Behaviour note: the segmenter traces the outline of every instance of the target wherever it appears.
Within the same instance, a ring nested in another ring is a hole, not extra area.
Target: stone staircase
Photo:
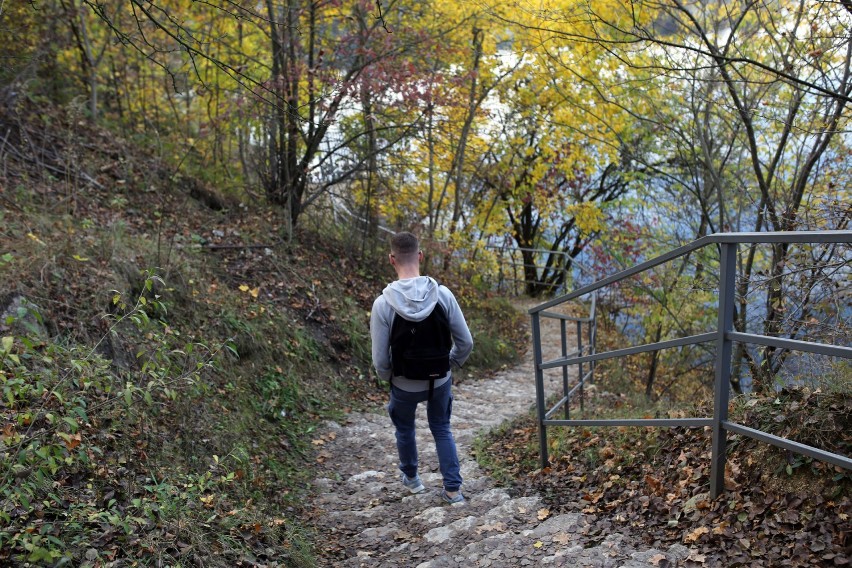
[[[441,476],[423,405],[418,409],[417,438],[421,464],[420,475],[428,490],[411,496],[400,482],[392,423],[385,414],[369,413],[349,414],[345,424],[329,423],[322,436],[326,475],[316,480],[315,517],[319,538],[328,540],[327,552],[319,560],[320,566],[433,568],[462,566],[503,567],[530,566],[611,567],[631,568],[683,566],[691,551],[680,544],[663,551],[640,545],[639,534],[611,534],[592,547],[581,545],[579,537],[590,526],[583,514],[550,515],[538,496],[513,497],[482,471],[470,453],[475,436],[527,411],[535,400],[532,361],[528,358],[519,365],[486,380],[468,380],[454,386],[453,428],[462,468],[466,503],[448,506],[440,501]],[[562,375],[549,379],[552,388]],[[316,543],[316,550],[325,550],[321,541]],[[557,345],[545,357],[555,356]]]

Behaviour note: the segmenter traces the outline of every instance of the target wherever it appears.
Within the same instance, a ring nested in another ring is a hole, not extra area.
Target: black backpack
[[[391,327],[390,342],[393,376],[404,376],[410,380],[430,380],[430,399],[434,385],[434,380],[446,376],[450,369],[449,355],[452,347],[452,337],[448,317],[443,307],[438,302],[432,311],[425,319],[416,322],[407,320],[396,313]]]

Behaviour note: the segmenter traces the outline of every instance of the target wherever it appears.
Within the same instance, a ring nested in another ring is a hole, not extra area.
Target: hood
[[[420,321],[426,318],[432,311],[438,300],[438,293],[439,285],[433,278],[425,276],[395,281],[388,285],[382,292],[383,296],[396,313],[410,321]]]

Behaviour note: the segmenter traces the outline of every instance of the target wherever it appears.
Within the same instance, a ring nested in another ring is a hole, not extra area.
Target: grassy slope
[[[7,162],[0,192],[0,313],[0,491],[0,565],[105,565],[120,563],[225,566],[254,562],[312,566],[310,533],[300,522],[300,505],[309,490],[317,424],[352,407],[375,405],[387,396],[369,372],[368,309],[390,275],[379,259],[359,259],[343,240],[300,231],[289,246],[279,240],[284,223],[279,211],[229,204],[191,179],[180,176],[133,145],[47,108],[29,108],[0,114],[10,144],[40,148],[36,160]],[[518,337],[509,306],[464,290],[464,307],[480,344],[473,374],[511,361],[516,353],[506,335]],[[268,244],[259,248],[209,248],[245,244]],[[496,319],[505,325],[498,331],[489,322]]]

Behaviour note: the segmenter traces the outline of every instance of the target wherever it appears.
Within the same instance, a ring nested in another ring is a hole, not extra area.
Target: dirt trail
[[[535,402],[535,388],[531,354],[518,364],[486,380],[466,380],[454,387],[453,429],[459,451],[466,504],[449,506],[440,502],[441,476],[423,405],[418,410],[417,427],[422,479],[428,490],[412,496],[400,484],[393,428],[386,413],[351,413],[343,424],[327,423],[322,454],[326,457],[324,477],[317,479],[317,495],[313,503],[319,535],[320,566],[400,568],[556,566],[637,568],[681,565],[692,551],[679,544],[663,551],[641,546],[638,534],[611,534],[595,547],[584,548],[577,537],[590,525],[585,515],[573,513],[546,517],[539,496],[514,497],[494,483],[470,455],[475,437],[528,410]],[[543,330],[545,359],[559,356],[559,323],[545,319]],[[548,392],[554,392],[555,374]]]

